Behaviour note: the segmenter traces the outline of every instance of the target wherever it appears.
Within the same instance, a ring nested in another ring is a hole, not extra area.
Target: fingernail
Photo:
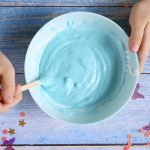
[[[133,45],[132,44],[131,49],[133,52],[137,52],[138,50],[138,46],[137,45]]]
[[[7,102],[8,102],[12,103],[13,101],[13,97],[11,96],[7,96],[6,98]]]

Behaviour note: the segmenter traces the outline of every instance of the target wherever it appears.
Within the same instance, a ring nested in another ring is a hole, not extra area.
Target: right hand
[[[129,41],[129,46],[132,52],[136,52],[138,53],[139,65],[139,75],[141,74],[148,56],[150,47],[150,0],[141,0],[133,6],[130,16],[129,22],[131,26],[131,33]]]

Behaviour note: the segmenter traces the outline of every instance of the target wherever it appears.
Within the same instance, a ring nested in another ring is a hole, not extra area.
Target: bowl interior
[[[116,24],[110,20],[100,15],[86,12],[77,12],[73,13],[69,13],[58,17],[49,22],[40,29],[31,42],[27,52],[25,63],[25,73],[26,81],[29,82],[36,80],[40,80],[41,86],[31,89],[30,92],[37,104],[48,114],[58,119],[72,123],[82,124],[93,123],[103,120],[111,116],[120,110],[128,100],[133,92],[137,81],[138,63],[136,54],[131,53],[127,46],[128,38],[124,31]]]

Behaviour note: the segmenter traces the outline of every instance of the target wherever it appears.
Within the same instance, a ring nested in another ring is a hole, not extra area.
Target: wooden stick
[[[39,81],[34,81],[32,82],[22,86],[21,89],[22,92],[28,90],[32,88],[40,85]]]

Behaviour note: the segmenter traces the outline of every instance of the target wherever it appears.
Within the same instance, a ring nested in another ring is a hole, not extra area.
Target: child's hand
[[[0,93],[0,112],[4,112],[8,110],[10,108],[17,104],[22,98],[21,87],[20,85],[15,85],[15,73],[14,69],[12,65],[6,56],[4,56],[0,51],[0,86],[1,84]]]
[[[150,0],[141,0],[141,1],[134,5],[131,12],[129,22],[131,26],[131,35],[129,41],[129,46],[132,52],[138,52],[139,66],[139,73],[141,74],[148,56],[150,45]]]

